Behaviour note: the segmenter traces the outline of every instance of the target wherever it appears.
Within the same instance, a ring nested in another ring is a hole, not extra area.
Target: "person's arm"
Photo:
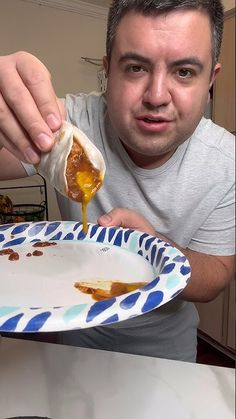
[[[14,155],[4,148],[0,148],[0,180],[8,180],[22,178],[27,176],[27,174],[23,166],[19,160]]]
[[[235,262],[235,256],[214,256],[194,251],[190,249],[183,249],[175,243],[167,238],[156,232],[152,225],[141,215],[133,211],[122,208],[116,208],[109,213],[102,216],[98,219],[98,223],[103,226],[116,226],[127,227],[142,231],[154,236],[156,236],[178,248],[189,260],[191,267],[191,277],[189,283],[181,294],[181,298],[189,301],[200,302],[205,302],[210,301],[217,297],[221,291],[223,291],[233,278]]]
[[[44,65],[35,57],[30,54],[23,52],[20,52],[3,57],[0,57],[0,144],[18,159],[26,162],[35,164],[39,162],[41,151],[49,151],[53,144],[53,132],[60,128],[62,120],[64,117],[64,110],[55,94],[51,81],[50,74]],[[5,168],[6,163],[1,156],[0,165],[3,160]]]

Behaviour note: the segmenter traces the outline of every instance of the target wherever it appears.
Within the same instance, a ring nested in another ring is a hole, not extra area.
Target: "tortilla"
[[[42,175],[54,188],[62,194],[71,199],[82,204],[84,230],[87,230],[86,211],[87,205],[101,186],[103,182],[105,173],[105,163],[102,154],[82,131],[68,122],[64,122],[60,130],[55,135],[55,144],[50,152],[42,154],[40,162],[37,168],[38,173]]]

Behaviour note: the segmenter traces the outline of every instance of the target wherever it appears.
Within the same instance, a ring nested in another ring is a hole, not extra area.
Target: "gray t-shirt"
[[[227,255],[234,254],[234,183],[235,179],[234,154],[234,136],[211,121],[203,118],[191,138],[184,142],[164,165],[156,169],[148,170],[137,167],[129,157],[112,127],[107,114],[105,96],[96,94],[82,95],[75,96],[68,95],[66,99],[66,105],[68,120],[85,132],[103,154],[106,164],[106,174],[103,186],[88,206],[88,220],[95,223],[100,215],[116,207],[123,207],[137,210],[149,220],[156,230],[179,245],[197,251],[215,255]],[[59,195],[59,202],[63,219],[76,220],[81,217],[81,211],[80,204],[74,203]]]
[[[184,142],[164,165],[156,169],[148,170],[137,167],[128,156],[109,120],[107,112],[105,95],[95,94],[67,95],[65,102],[68,120],[85,132],[103,154],[106,164],[106,176],[102,187],[88,206],[88,221],[96,222],[98,217],[116,207],[135,209],[147,218],[158,232],[185,248],[213,255],[234,255],[234,178],[234,136],[211,121],[203,118],[191,138]],[[196,354],[196,333],[198,322],[198,315],[193,304],[179,300],[175,300],[148,314],[113,325],[62,334],[60,339],[61,343],[163,357],[183,360],[194,361]],[[69,200],[58,193],[57,197],[63,220],[81,220],[81,205]]]

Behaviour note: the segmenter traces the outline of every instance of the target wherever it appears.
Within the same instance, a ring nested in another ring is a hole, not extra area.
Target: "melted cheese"
[[[88,230],[87,221],[87,206],[95,194],[101,186],[103,180],[101,174],[97,169],[93,167],[82,147],[77,143],[79,142],[74,141],[71,151],[68,157],[67,162],[66,176],[68,189],[67,193],[69,198],[73,199],[73,200],[82,204],[83,227],[85,234]]]

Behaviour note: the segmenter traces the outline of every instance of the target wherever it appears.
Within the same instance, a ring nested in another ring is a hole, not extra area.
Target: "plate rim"
[[[176,297],[186,286],[189,280],[191,273],[191,266],[186,256],[177,248],[159,238],[137,230],[120,227],[104,227],[94,223],[88,223],[88,230],[87,234],[83,233],[82,228],[82,223],[77,221],[41,221],[39,222],[25,222],[0,225],[0,234],[12,228],[27,231],[32,227],[56,225],[58,226],[67,227],[69,233],[72,227],[77,227],[79,235],[75,241],[95,242],[110,246],[117,246],[123,249],[142,256],[138,253],[125,248],[120,245],[104,241],[100,242],[89,236],[94,228],[98,232],[105,230],[105,237],[110,231],[114,231],[114,235],[119,233],[131,235],[134,234],[136,239],[142,237],[150,241],[154,244],[162,245],[167,252],[170,249],[175,249],[177,254],[184,259],[183,264],[189,272],[185,274],[185,284],[176,294],[173,298],[166,299],[165,293],[161,302],[155,307],[142,313],[133,314],[130,316],[126,316],[125,300],[127,304],[134,294],[138,294],[139,306],[144,304],[147,299],[147,294],[144,294],[150,289],[154,292],[158,292],[158,283],[160,282],[161,272],[151,281],[144,286],[128,293],[97,302],[72,304],[52,307],[46,306],[36,308],[27,306],[15,306],[11,314],[6,314],[6,321],[2,322],[4,310],[10,310],[14,306],[0,306],[0,332],[29,333],[58,332],[62,331],[75,330],[97,326],[103,326],[121,321],[144,314],[167,303]],[[44,325],[37,330],[18,330],[16,325],[16,330],[4,330],[3,325],[9,320],[21,312],[27,324],[35,318],[35,323],[37,315],[32,317],[32,313],[37,313],[42,316],[46,311],[50,310],[53,314],[52,318],[46,319]],[[112,307],[112,311],[117,311],[122,302],[124,310],[120,311],[118,320],[110,318],[105,315],[106,319],[103,321],[99,320],[107,309],[101,310],[100,314],[96,315],[93,319],[85,321],[89,318],[89,312],[98,310],[100,306],[105,306]],[[69,328],[66,322],[59,322],[55,324],[55,320],[61,320],[61,312],[76,311],[76,306],[78,310],[78,315],[72,316],[69,322]],[[8,247],[5,239],[0,242],[0,250],[17,244],[10,244]],[[41,241],[56,241],[54,238],[46,238],[45,234]],[[57,239],[60,241],[71,240],[68,236],[61,238]],[[24,244],[32,242],[38,241],[35,238],[24,242]],[[151,262],[147,260],[151,265],[154,271],[156,269]],[[38,232],[42,233],[44,227]],[[24,225],[28,227],[23,229]],[[77,324],[80,319],[80,325]],[[29,317],[27,321],[27,313]],[[81,311],[78,307],[81,306]],[[81,326],[82,322],[85,325]]]

